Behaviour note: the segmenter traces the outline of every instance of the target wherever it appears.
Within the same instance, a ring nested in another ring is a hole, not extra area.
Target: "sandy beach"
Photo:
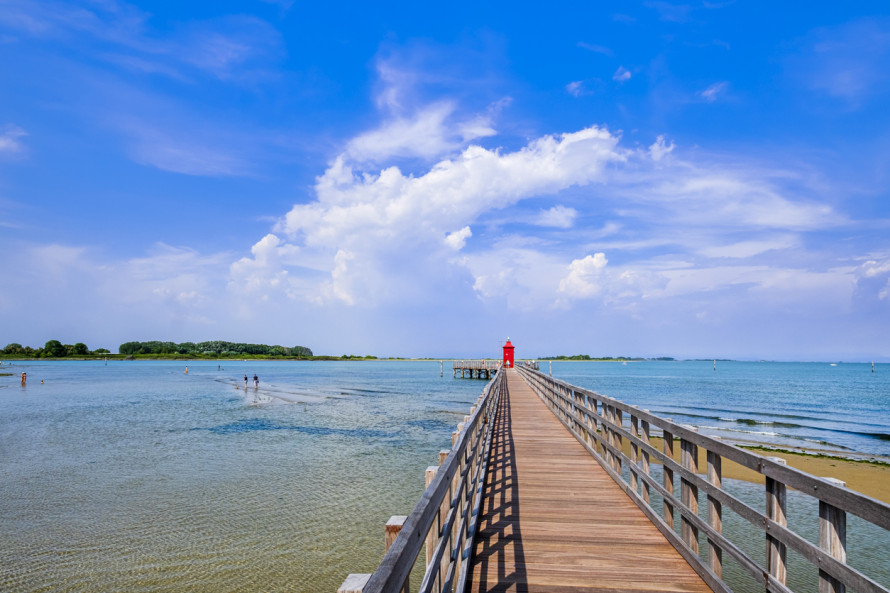
[[[837,456],[829,456],[820,452],[802,453],[769,450],[767,445],[756,447],[748,445],[747,449],[766,457],[778,457],[784,459],[788,465],[815,476],[836,478],[845,482],[848,488],[884,502],[890,504],[890,460],[885,461],[853,460]],[[724,461],[722,469],[724,478],[738,479],[756,483],[764,483],[764,476],[731,462]],[[662,439],[652,437],[651,442],[656,449],[663,450]],[[699,468],[706,468],[706,453],[700,450]],[[674,458],[680,463],[680,452],[679,443],[675,443]],[[625,440],[624,444],[625,454],[630,455],[630,444]]]

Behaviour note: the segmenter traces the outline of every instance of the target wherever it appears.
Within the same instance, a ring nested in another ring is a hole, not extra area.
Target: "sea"
[[[483,390],[484,381],[453,378],[449,361],[112,361],[2,361],[0,385],[0,590],[5,593],[46,592],[334,592],[348,573],[372,573],[383,555],[384,525],[391,515],[408,515],[423,491],[425,468],[436,464],[438,451],[450,448],[451,433]],[[553,376],[731,440],[751,441],[870,457],[890,457],[890,364],[864,364],[721,362],[682,362],[652,361],[617,363],[553,361]],[[866,562],[885,566],[879,578],[890,582],[886,533],[866,540]],[[753,554],[763,549],[762,535],[752,546]],[[751,497],[762,497],[762,487],[751,487]],[[27,386],[20,386],[20,373],[27,372]],[[551,373],[551,365],[544,360],[540,370]],[[805,591],[812,577],[802,577]]]

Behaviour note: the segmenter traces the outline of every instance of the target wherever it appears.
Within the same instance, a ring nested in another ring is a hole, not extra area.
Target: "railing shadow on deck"
[[[730,593],[734,590],[722,579],[724,553],[734,560],[761,588],[769,592],[794,593],[787,585],[787,565],[789,548],[818,572],[818,593],[844,593],[847,587],[860,593],[890,593],[888,588],[847,564],[847,513],[853,514],[890,534],[890,505],[846,488],[841,481],[813,476],[785,465],[781,458],[765,457],[698,433],[694,427],[681,425],[600,394],[549,377],[540,372],[516,366],[534,391],[715,592]],[[722,469],[724,460],[763,475],[765,514],[729,493],[723,486]],[[789,487],[819,502],[818,546],[788,527],[786,500]],[[724,507],[761,534],[766,553],[754,556],[743,550],[750,543],[723,531]],[[661,429],[662,451],[652,446],[650,428]],[[662,466],[660,482],[650,474],[650,463]],[[699,468],[699,449],[706,451],[707,468]],[[680,442],[680,464],[674,460],[675,440]],[[699,510],[699,491],[704,492],[707,507]],[[630,442],[630,458],[621,450],[624,439]],[[660,511],[652,505],[651,499],[661,500]],[[675,481],[679,480],[680,492],[675,494]],[[680,520],[678,534],[675,525],[676,514]]]
[[[476,536],[475,549],[468,580],[468,589],[493,593],[510,590],[519,593],[527,593],[528,589],[520,521],[520,508],[515,451],[512,430],[509,389],[502,393],[492,441],[488,472],[489,477],[484,493],[485,503]],[[489,582],[490,567],[497,566],[497,581]],[[513,573],[506,574],[507,559],[512,555]],[[478,573],[478,580],[473,580]]]

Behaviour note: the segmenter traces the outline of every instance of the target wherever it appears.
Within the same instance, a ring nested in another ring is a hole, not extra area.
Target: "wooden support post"
[[[388,551],[398,536],[408,516],[392,516],[386,524],[385,527],[385,552]],[[402,589],[402,593],[409,593],[409,581],[407,577]]]
[[[683,468],[694,474],[698,474],[698,446],[690,441],[681,438],[681,463]],[[698,499],[698,487],[689,480],[681,475],[681,502],[697,516],[699,508]],[[696,555],[699,551],[698,528],[683,514],[681,521],[681,535],[684,542]]]
[[[650,454],[648,450],[644,448],[642,454],[642,470],[645,476],[650,476]],[[650,427],[649,422],[645,420],[641,422],[641,438],[644,443],[648,445],[650,444]],[[650,486],[648,482],[643,481],[642,486],[642,496],[645,503],[649,506],[650,500]],[[644,409],[643,411],[648,413],[650,411]]]
[[[362,593],[363,589],[372,575],[370,574],[349,574],[338,589],[337,593]]]
[[[668,526],[673,528],[674,524],[674,506],[672,503],[674,488],[673,477],[674,479],[674,471],[665,464],[663,467],[663,485],[669,496],[663,497],[663,511],[665,520]],[[673,434],[663,429],[663,451],[666,456],[673,460],[674,450]]]
[[[385,553],[391,547],[401,530],[404,523],[407,519],[407,516],[392,516],[386,524],[385,527]]]
[[[832,505],[820,500],[819,505],[819,546],[834,558],[842,562],[846,562],[846,512]],[[845,593],[845,585],[824,571],[819,570],[819,593]],[[838,486],[845,487],[845,482],[832,478],[822,478]]]
[[[640,480],[637,475],[638,470],[639,446],[636,441],[631,440],[631,464],[630,468],[631,480],[631,487],[635,494],[639,492],[638,484]],[[631,417],[631,432],[634,437],[639,438],[639,422],[638,417],[632,414]]]
[[[618,453],[614,456],[615,464],[615,470],[620,474],[622,470],[622,462],[620,453],[621,453],[623,445],[623,438],[618,430],[613,432],[614,444]],[[623,424],[623,411],[617,408],[613,408],[613,422],[620,428]]]
[[[722,457],[711,451],[707,451],[707,479],[709,483],[715,486],[719,489],[722,489]],[[722,533],[722,503],[718,501],[709,495],[707,499],[708,511],[708,521],[710,526],[718,533]],[[713,541],[709,537],[708,542],[708,554],[709,564],[712,570],[718,577],[722,578],[722,549]]]
[[[426,565],[429,566],[437,545],[443,519],[441,513],[438,513],[434,523],[427,535],[425,544],[426,556]],[[438,466],[428,466],[425,472],[425,485],[427,489],[434,479],[438,470]]]
[[[787,526],[786,507],[786,495],[787,489],[785,484],[766,476],[766,511],[767,517],[783,527]],[[787,576],[786,553],[787,555],[786,545],[767,534],[766,539],[766,551],[767,567],[771,576],[775,577],[782,585],[786,584]],[[785,465],[786,460],[776,457],[769,457],[771,461]]]

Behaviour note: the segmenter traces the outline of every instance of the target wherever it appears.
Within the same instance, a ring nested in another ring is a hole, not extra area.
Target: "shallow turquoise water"
[[[4,372],[28,371],[29,385],[22,390],[16,377],[0,377],[0,587],[1,592],[214,591],[334,591],[348,572],[372,572],[383,553],[383,524],[392,515],[409,513],[422,493],[425,467],[436,464],[437,451],[450,445],[450,434],[482,390],[484,382],[451,378],[449,364],[440,378],[438,362],[220,362],[191,362],[186,376],[183,362],[98,362],[40,362],[0,367]],[[890,365],[880,365],[874,376],[866,365],[802,365],[719,363],[715,373],[710,363],[553,363],[553,375],[710,431],[761,431],[763,437],[887,455],[889,443],[877,435],[890,433]],[[260,389],[243,391],[243,374],[260,375]]]
[[[334,591],[348,572],[372,572],[383,553],[383,525],[392,514],[408,514],[423,491],[425,467],[436,464],[438,450],[450,446],[450,434],[483,389],[484,382],[439,377],[439,363],[235,362],[191,363],[186,376],[183,362],[58,362],[17,366],[12,372],[28,371],[28,388],[20,389],[17,377],[0,377],[0,528],[5,542],[0,547],[0,592],[53,591]],[[244,393],[242,376],[258,373],[261,389]]]

